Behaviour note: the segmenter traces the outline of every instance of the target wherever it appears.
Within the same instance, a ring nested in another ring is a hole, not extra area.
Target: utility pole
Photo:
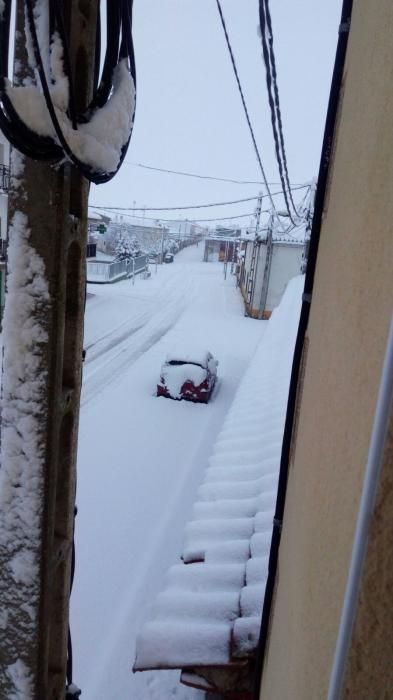
[[[263,278],[260,307],[261,317],[262,319],[266,319],[266,305],[269,287],[271,267],[273,251],[273,237],[274,217],[272,213],[269,220],[267,236],[267,242],[265,264]]]
[[[255,290],[255,283],[258,269],[258,265],[260,246],[261,242],[259,236],[261,214],[262,210],[263,194],[261,191],[258,197],[256,210],[255,213],[256,220],[255,229],[255,235],[253,245],[250,268],[247,278],[246,285],[245,314],[246,316],[250,315],[252,310]]]
[[[161,244],[161,264],[163,264],[164,256],[164,230],[162,227]]]
[[[255,214],[256,218],[256,222],[255,239],[258,237],[259,233],[262,208],[263,198],[263,194],[264,193],[260,192],[258,197],[256,210]]]
[[[227,276],[228,256],[229,246],[229,242],[227,239],[225,243],[224,263],[224,280],[226,280]]]
[[[2,427],[2,457],[3,487],[8,489],[9,511],[0,516],[0,598],[7,616],[0,616],[0,694],[1,699],[22,698],[33,700],[64,700],[66,693],[67,643],[76,478],[76,460],[81,382],[84,308],[85,302],[88,182],[69,164],[57,166],[22,158],[15,151],[12,158],[13,174],[9,200],[10,239],[9,250],[17,265],[16,241],[22,229],[31,267],[29,284],[33,290],[41,280],[41,292],[33,301],[25,327],[20,328],[21,335],[32,329],[41,336],[31,349],[32,364],[21,363],[16,376],[11,353],[4,347]],[[92,93],[98,0],[63,0],[63,7],[78,112],[86,108]],[[24,1],[18,0],[16,23],[16,64],[19,76],[29,72],[27,67]],[[26,388],[35,378],[40,378],[29,412],[16,428],[21,445],[17,455],[12,436],[14,411],[18,412]],[[4,322],[9,324],[25,290],[18,288],[10,276]],[[7,524],[10,537],[6,542]]]

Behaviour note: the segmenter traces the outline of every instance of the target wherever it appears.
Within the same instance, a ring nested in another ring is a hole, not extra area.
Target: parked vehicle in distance
[[[163,259],[165,263],[173,263],[174,261],[174,255],[171,253],[167,253],[164,255],[164,259]]]
[[[207,403],[209,400],[213,391],[217,375],[217,368],[218,362],[209,351],[188,351],[168,355],[161,369],[160,380],[157,386],[157,396],[162,396],[178,400],[184,399],[190,401],[201,403]]]

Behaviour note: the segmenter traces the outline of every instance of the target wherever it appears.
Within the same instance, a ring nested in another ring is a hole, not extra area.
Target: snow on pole
[[[68,164],[54,166],[24,158],[13,150],[11,167],[9,251],[3,342],[4,346],[0,490],[0,697],[9,700],[64,700],[67,682],[72,688],[72,678],[66,673],[72,545],[74,522],[77,441],[80,399],[86,271],[87,217],[88,182]],[[96,30],[97,0],[68,0],[64,3],[70,18],[71,66],[79,84],[77,109],[83,109],[91,99]],[[17,83],[28,82],[31,71],[27,59],[29,38],[25,30],[24,1],[17,2],[15,64],[18,68]],[[34,4],[38,34],[45,33],[47,0],[39,0]],[[62,55],[53,43],[49,56],[49,37],[44,53],[61,74]],[[80,55],[88,58],[78,63]]]
[[[33,675],[31,671],[31,653],[38,649],[38,629],[40,572],[40,529],[43,512],[44,478],[44,436],[42,432],[42,419],[48,409],[45,394],[47,375],[45,364],[45,345],[48,337],[45,319],[48,313],[50,302],[44,264],[29,243],[30,234],[25,213],[15,211],[9,230],[7,293],[3,326],[4,340],[0,490],[0,622],[1,638],[0,697],[12,697],[10,691],[20,692],[14,697],[33,698]]]

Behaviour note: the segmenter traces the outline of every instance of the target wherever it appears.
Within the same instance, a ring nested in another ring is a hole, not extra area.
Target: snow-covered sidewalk
[[[298,326],[304,277],[297,277],[290,282],[279,307],[274,311],[266,332],[248,368],[216,441],[203,483],[199,490],[191,521],[187,524],[181,562],[171,568],[167,576],[165,590],[158,596],[152,620],[145,625],[137,643],[136,669],[183,669],[189,683],[217,692],[242,690],[242,697],[252,697],[252,674],[247,665],[248,659],[253,659],[257,647],[268,563],[283,434],[293,353]]]
[[[232,276],[224,282],[222,265],[202,263],[202,247],[183,250],[172,265],[164,266],[149,280],[128,281],[91,291],[96,295],[88,299],[86,333],[87,359],[85,369],[78,461],[78,512],[76,528],[77,564],[72,603],[72,620],[75,678],[87,700],[182,700],[200,697],[200,693],[180,687],[177,672],[132,675],[131,669],[135,651],[135,637],[163,583],[165,572],[180,556],[184,529],[213,444],[248,363],[267,324],[244,318],[242,302]],[[219,360],[219,380],[210,404],[206,406],[157,398],[155,392],[161,364],[168,351],[187,344],[204,344]]]

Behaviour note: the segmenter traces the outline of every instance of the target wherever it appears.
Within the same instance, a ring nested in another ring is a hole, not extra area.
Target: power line
[[[213,207],[236,204],[246,202],[258,200],[258,196],[251,197],[235,200],[223,202],[209,203],[185,206],[185,205],[173,207],[133,207],[113,206],[111,207],[97,206],[94,208],[101,209],[109,208],[111,209],[133,211],[161,211],[184,210]]]
[[[244,95],[239,76],[232,48],[229,38],[222,10],[220,0],[216,0],[216,2],[222,25],[235,76],[237,83],[244,111],[251,136],[258,163],[259,164],[263,179],[271,204],[273,210],[277,216],[277,213],[263,166],[250,118]]]
[[[140,163],[136,163],[125,159],[124,163],[132,166],[154,171],[181,176],[215,181],[226,182],[233,184],[250,184],[261,185],[265,183],[260,181],[235,179],[231,178],[226,178],[189,172],[163,168]],[[282,183],[272,182],[267,183],[271,186],[279,185]],[[294,183],[293,188],[295,188],[300,183]]]
[[[157,222],[166,222],[170,223],[181,224],[185,222],[193,223],[234,220],[240,218],[252,217],[255,216],[255,212],[250,212],[246,214],[242,214],[234,216],[213,218],[193,219],[179,219],[178,221],[171,219],[166,219],[150,217],[137,217],[134,215],[123,212],[122,215],[132,219],[145,220]],[[115,213],[116,209],[109,207],[100,207],[101,211],[103,209],[108,212]],[[91,209],[98,209],[98,208],[91,204]],[[269,213],[269,210],[263,210],[262,213]]]
[[[276,155],[280,178],[282,185],[285,202],[292,222],[293,222],[289,200],[296,215],[297,213],[290,189],[288,170],[283,132],[282,121],[278,89],[276,64],[273,45],[273,34],[271,17],[269,5],[269,0],[259,0],[259,9],[263,55],[266,71],[266,77],[268,96]]]
[[[90,205],[96,209],[100,209],[124,211],[170,211],[185,210],[223,206],[258,200],[259,196],[254,196],[252,197],[222,202],[197,204],[198,205],[185,205],[166,207],[168,206],[160,207],[149,207],[145,206],[141,207],[127,206],[117,206],[113,205],[109,206],[97,205]],[[309,183],[297,186],[292,189],[296,190],[301,190],[309,187]],[[282,190],[270,194],[273,197],[284,193]]]

